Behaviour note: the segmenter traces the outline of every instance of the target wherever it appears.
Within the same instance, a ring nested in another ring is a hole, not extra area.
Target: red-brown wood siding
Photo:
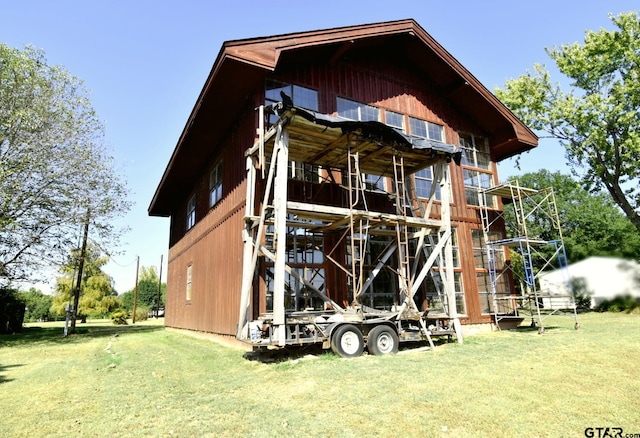
[[[243,248],[241,232],[244,226],[245,200],[246,196],[244,151],[253,144],[255,118],[251,107],[251,112],[247,112],[220,147],[212,147],[211,160],[197,180],[192,191],[196,196],[196,225],[189,230],[185,231],[186,199],[180,210],[172,218],[172,236],[176,237],[169,250],[167,298],[165,324],[169,326],[228,335],[234,335],[237,322],[242,274],[242,258]],[[223,161],[223,197],[213,208],[209,208],[209,174],[221,158]],[[192,268],[191,301],[186,301],[187,269],[191,264]]]

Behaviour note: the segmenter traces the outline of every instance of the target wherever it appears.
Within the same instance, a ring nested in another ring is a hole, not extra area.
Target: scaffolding
[[[258,348],[319,343],[345,357],[358,356],[365,346],[374,354],[392,352],[401,341],[427,341],[433,349],[432,336],[454,336],[462,343],[459,315],[456,309],[450,212],[450,182],[449,163],[453,160],[459,163],[459,149],[454,145],[411,139],[389,126],[376,122],[355,122],[280,104],[259,108],[258,140],[246,153],[247,199],[245,212],[243,274],[237,338]],[[306,193],[290,194],[291,163],[304,163],[300,167],[315,166],[313,187]],[[434,185],[426,208],[419,207],[411,174],[428,167],[433,169]],[[429,276],[436,286],[440,309],[420,309],[414,300]],[[336,300],[328,293],[327,274],[329,264],[338,275],[346,278],[347,300]],[[366,183],[365,174],[394,181],[394,192],[374,195]],[[252,300],[256,306],[254,288],[261,283],[266,291],[266,311],[252,319]],[[440,186],[441,206],[438,219],[431,214],[436,185]],[[378,208],[383,199],[394,208]],[[273,111],[277,118],[271,126],[268,122]],[[319,192],[330,195],[318,203]]]
[[[552,187],[540,189],[522,187],[516,179],[484,190],[481,194],[481,215],[489,276],[493,319],[499,330],[501,326],[513,327],[530,317],[532,327],[537,327],[540,334],[545,330],[544,320],[554,315],[565,315],[573,318],[575,330],[579,328],[576,301],[568,270],[568,264],[554,191]],[[542,286],[540,280],[545,273],[556,269],[562,272],[563,284]],[[506,249],[519,255],[521,266],[513,260],[507,262],[505,256]],[[494,207],[499,197],[503,205],[502,211]],[[505,238],[499,231],[504,225],[509,237]],[[513,280],[517,293],[512,293],[510,286]],[[542,223],[547,225],[543,227],[534,227]]]

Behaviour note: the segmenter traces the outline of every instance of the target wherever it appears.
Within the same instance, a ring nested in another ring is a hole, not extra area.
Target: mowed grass
[[[161,322],[151,321],[122,327],[95,321],[79,326],[81,333],[64,339],[60,323],[27,328],[23,334],[0,337],[0,437],[84,436],[89,437],[126,436],[223,437],[252,436],[336,437],[533,436],[583,436],[587,427],[622,427],[625,433],[640,433],[640,315],[591,313],[580,315],[581,329],[573,331],[571,318],[561,317],[549,320],[544,335],[526,329],[488,333],[466,337],[464,344],[441,344],[433,351],[403,349],[399,355],[378,357],[366,355],[356,359],[342,359],[323,351],[297,352],[270,362],[245,359],[242,351],[161,327]]]

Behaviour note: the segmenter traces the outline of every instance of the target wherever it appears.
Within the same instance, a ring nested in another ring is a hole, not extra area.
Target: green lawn
[[[585,436],[586,427],[622,427],[625,434],[640,434],[640,315],[588,313],[580,316],[581,330],[573,331],[571,318],[561,317],[548,321],[544,335],[531,330],[492,332],[465,338],[465,344],[440,344],[435,351],[403,350],[396,356],[364,356],[354,359],[342,359],[328,353],[290,355],[289,359],[266,362],[245,359],[242,351],[173,331],[165,331],[160,322],[152,321],[126,326],[113,326],[107,321],[79,325],[81,333],[64,339],[60,323],[28,327],[22,335],[0,336],[0,437],[86,436],[91,437],[122,436],[230,437],[323,436],[431,437],[436,436],[563,436]]]

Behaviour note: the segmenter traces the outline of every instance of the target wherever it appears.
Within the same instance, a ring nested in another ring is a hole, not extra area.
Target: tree
[[[154,266],[150,266],[148,267],[142,266],[138,283],[138,305],[154,309],[157,307],[158,299],[158,290],[159,278]],[[129,310],[133,310],[134,289],[126,292],[120,297],[120,301],[123,307]],[[161,283],[160,306],[164,305],[166,292],[166,283]]]
[[[611,200],[607,193],[591,193],[584,189],[581,184],[570,176],[558,172],[552,173],[546,170],[542,170],[532,173],[527,173],[518,177],[519,184],[523,186],[538,189],[553,187],[567,256],[572,263],[594,255],[640,259],[640,232],[632,225],[628,219]],[[533,214],[528,217],[527,226],[530,235],[545,240],[550,240],[557,235],[550,218],[543,214]],[[507,222],[515,223],[513,219]]]
[[[574,173],[580,176],[586,188],[597,192],[605,188],[634,226],[640,232],[640,168],[637,164],[640,160],[640,54],[640,21],[637,13],[632,12],[610,17],[618,30],[587,31],[583,45],[576,43],[546,49],[547,54],[554,60],[560,72],[570,78],[571,90],[565,93],[558,84],[552,84],[549,73],[543,65],[536,64],[533,71],[506,83],[505,90],[496,90],[496,96],[530,127],[558,140],[566,149],[566,157]]]
[[[97,246],[91,246],[87,248],[80,290],[81,292],[77,312],[84,320],[88,317],[104,317],[119,307],[117,295],[113,287],[111,278],[100,269],[108,262],[108,258],[100,254]],[[51,311],[62,316],[65,312],[65,307],[72,298],[75,287],[79,254],[79,250],[74,250],[67,264],[61,268],[62,275],[57,279]]]
[[[0,286],[16,281],[36,281],[48,267],[62,265],[66,256],[77,244],[78,234],[89,210],[93,242],[105,248],[117,246],[121,230],[113,227],[112,219],[128,211],[127,188],[121,177],[115,170],[113,160],[104,144],[103,126],[91,105],[88,94],[81,81],[60,67],[48,65],[42,51],[27,47],[22,51],[0,44]]]
[[[0,286],[0,333],[15,333],[21,331],[24,319],[25,311],[25,303],[20,299],[16,290]]]
[[[32,287],[27,291],[20,291],[18,294],[19,298],[25,303],[25,320],[30,322],[39,321],[48,321],[54,319],[54,316],[50,310],[53,303],[53,296],[45,294],[38,290]]]

